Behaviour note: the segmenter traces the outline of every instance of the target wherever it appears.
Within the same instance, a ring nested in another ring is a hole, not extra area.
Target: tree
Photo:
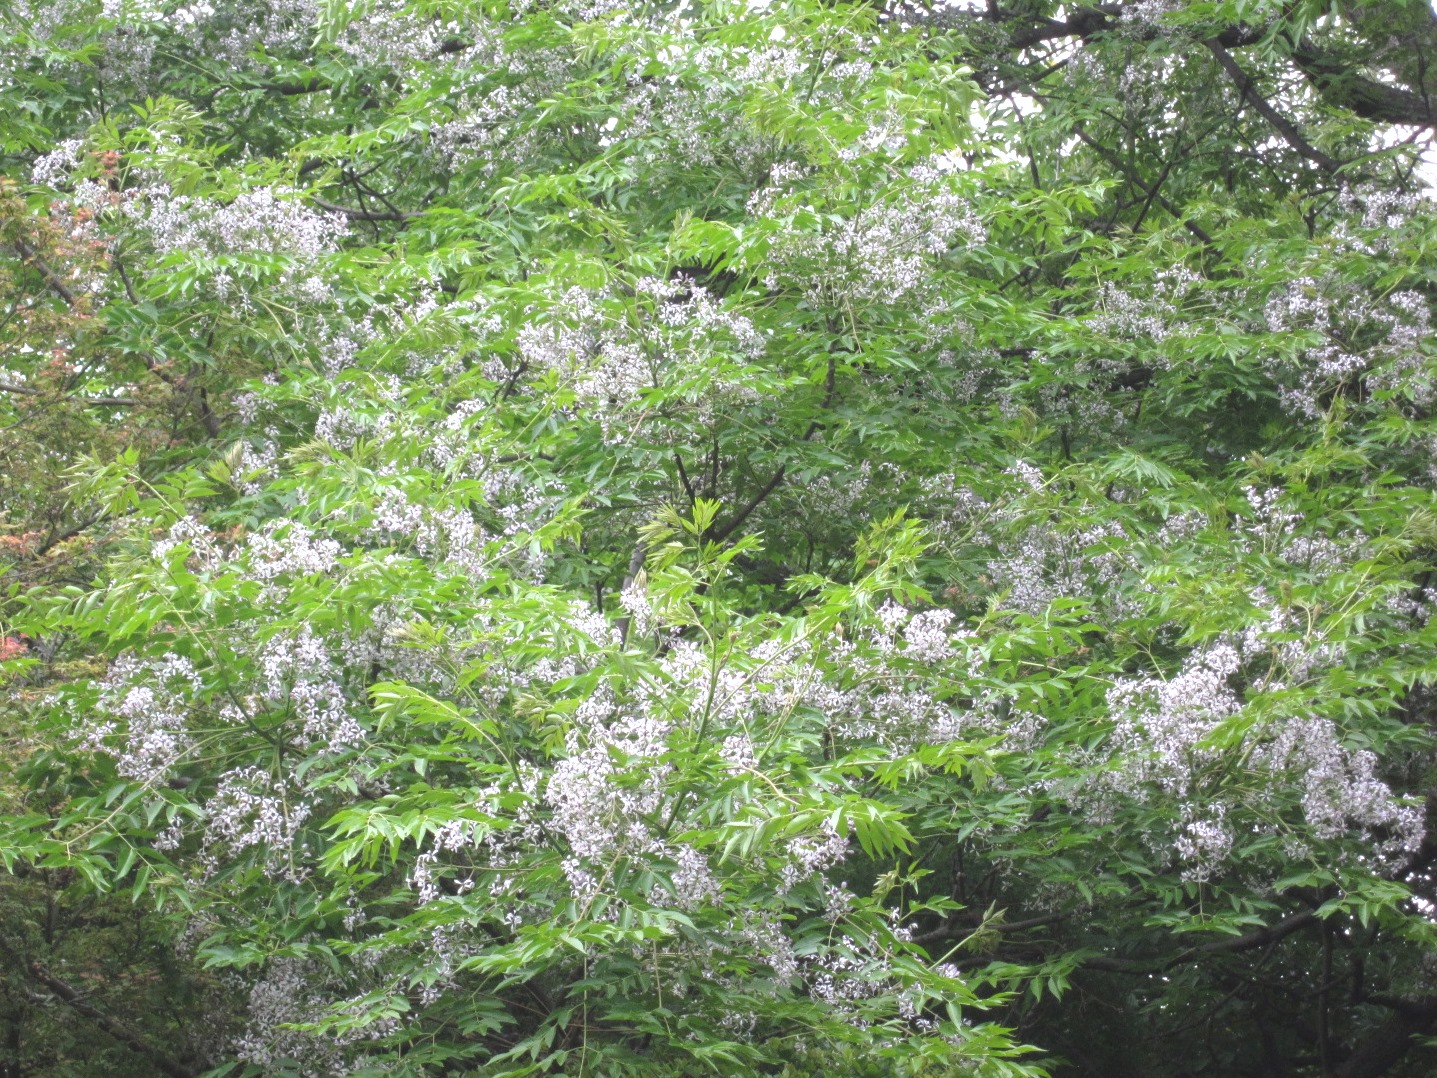
[[[1194,3],[970,8],[804,0],[758,4],[12,0],[6,15],[0,431],[5,723],[16,774],[0,839],[7,1073],[419,1074],[1420,1075],[1432,1068],[1433,754],[1433,210],[1421,177],[1435,18],[1425,5]],[[70,1042],[61,1014],[105,1035],[93,1050]]]

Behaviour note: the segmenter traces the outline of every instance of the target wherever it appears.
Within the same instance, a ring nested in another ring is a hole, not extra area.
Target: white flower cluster
[[[1177,266],[1164,269],[1154,275],[1146,294],[1140,294],[1106,280],[1100,283],[1094,312],[1086,324],[1105,335],[1128,340],[1161,342],[1183,328],[1179,306],[1190,290],[1200,283],[1201,277],[1185,267]],[[1143,357],[1150,362],[1165,363],[1162,355],[1146,350]]]
[[[1310,630],[1296,611],[1282,606],[1264,588],[1253,588],[1250,599],[1263,618],[1249,625],[1236,636],[1237,645],[1245,660],[1257,666],[1266,661],[1267,667],[1255,684],[1262,692],[1273,692],[1302,683],[1321,668],[1331,666],[1343,656],[1343,647]]]
[[[655,56],[635,53],[637,63],[658,59],[668,72],[662,79],[631,78],[630,91],[620,108],[622,129],[600,141],[605,144],[623,139],[640,163],[699,168],[727,165],[749,175],[757,174],[782,151],[781,141],[742,119],[744,101],[752,95],[805,77],[810,101],[835,103],[872,69],[863,63],[833,63],[819,73],[810,71],[810,61],[804,51],[775,40],[763,46],[718,44],[701,38],[679,19],[666,26],[665,43]],[[828,46],[836,54],[862,45],[837,33]]]
[[[437,508],[414,501],[400,488],[391,486],[380,490],[368,532],[369,536],[379,542],[410,546],[420,556],[438,564],[446,564],[460,571],[477,576],[486,568],[484,549],[487,539],[469,511],[460,507]]]
[[[1141,607],[1141,598],[1131,595],[1123,582],[1136,568],[1124,528],[1117,522],[1096,523],[1073,531],[1064,531],[1046,521],[1031,525],[1014,540],[999,541],[1000,557],[989,562],[987,571],[998,586],[1008,590],[1004,606],[1027,613],[1040,614],[1058,598],[1080,598],[1103,601],[1120,617],[1134,613]]]
[[[820,835],[812,837],[801,836],[788,844],[787,851],[788,857],[780,872],[779,893],[785,893],[802,882],[826,871],[846,858],[848,850],[848,838],[834,827],[831,821],[825,820]]]
[[[987,231],[966,200],[954,191],[949,161],[935,161],[910,167],[904,182],[877,196],[871,203],[851,209],[835,224],[832,214],[819,214],[794,187],[801,172],[775,168],[769,186],[760,190],[749,200],[749,214],[783,221],[769,249],[767,286],[776,289],[791,282],[826,304],[853,302],[895,304],[925,289],[933,280],[932,263],[959,243],[974,245],[984,242]],[[807,219],[825,224],[816,228],[799,224]]]
[[[716,901],[721,897],[721,885],[713,873],[708,860],[702,853],[688,845],[679,845],[673,855],[675,866],[672,876],[674,904],[680,909],[691,912]]]
[[[1177,544],[1190,541],[1199,535],[1209,524],[1209,519],[1206,513],[1195,510],[1183,510],[1168,516],[1154,537],[1155,544],[1161,549],[1167,550]]]
[[[351,704],[340,680],[340,668],[332,661],[326,645],[305,626],[295,636],[278,635],[265,642],[258,652],[258,663],[262,677],[262,698],[273,708],[289,707],[302,724],[304,741],[322,753],[335,754],[363,743],[364,730],[351,712]]]
[[[1383,189],[1369,185],[1345,185],[1338,196],[1338,208],[1347,216],[1338,218],[1333,224],[1332,235],[1340,249],[1352,250],[1368,256],[1390,253],[1400,245],[1409,224],[1421,221],[1433,211],[1433,202],[1429,192],[1407,193]]]
[[[961,664],[972,675],[974,659],[966,632],[949,630],[955,615],[941,608],[915,613],[890,600],[878,610],[878,625],[852,640],[835,638],[827,643],[822,668],[814,655],[797,651],[768,675],[770,686],[762,691],[762,708],[779,714],[800,706],[822,715],[836,734],[846,739],[871,740],[899,748],[950,741],[963,735],[972,723],[988,716],[955,707],[939,694],[954,692],[956,681],[934,681],[934,666]]]
[[[334,975],[318,963],[294,957],[273,958],[249,990],[246,1030],[232,1041],[236,1058],[269,1074],[296,1074],[304,1078],[340,1078],[355,1071],[346,1047],[363,1040],[382,1038],[397,1028],[397,1019],[387,1017],[347,1031],[322,1033],[297,1027],[317,1022],[333,1014],[353,1013],[362,1003],[362,999],[336,1003],[337,986]]]
[[[1166,16],[1183,9],[1184,5],[1182,0],[1134,0],[1123,5],[1119,18],[1123,27],[1140,35],[1145,35],[1158,26]]]
[[[202,681],[193,663],[183,656],[173,654],[148,661],[125,656],[114,661],[100,687],[100,697],[94,714],[85,717],[78,728],[86,748],[115,755],[119,774],[146,783],[156,783],[170,774],[192,745],[187,723]],[[122,740],[118,747],[110,744],[118,734]]]
[[[719,358],[744,362],[763,351],[764,341],[747,318],[729,308],[702,287],[690,281],[644,278],[636,283],[633,307],[616,303],[612,296],[572,287],[563,293],[548,312],[539,313],[519,331],[516,344],[526,370],[556,373],[570,386],[583,413],[597,418],[606,432],[628,434],[634,421],[632,409],[648,390],[667,384],[684,384],[689,404],[705,414],[730,401],[749,399],[754,391],[740,372],[727,373]]]
[[[478,648],[416,647],[410,633],[410,625],[422,619],[407,603],[389,602],[373,608],[361,629],[344,631],[332,645],[339,658],[339,664],[347,670],[382,671],[385,677],[447,693],[453,688],[456,669],[479,656]]]
[[[257,495],[277,474],[276,468],[279,452],[278,446],[272,438],[266,437],[252,441],[248,439],[238,442],[233,458],[232,479],[247,495]]]
[[[32,166],[32,182],[38,185],[56,187],[68,181],[72,173],[80,167],[83,157],[84,139],[74,138],[59,142],[55,149],[36,158]]]
[[[1148,677],[1118,680],[1108,692],[1108,705],[1116,721],[1111,741],[1123,760],[1122,769],[1110,781],[1132,793],[1152,784],[1182,799],[1190,795],[1199,768],[1217,758],[1217,751],[1201,744],[1225,721],[1235,716],[1243,705],[1230,682],[1241,666],[1241,657],[1233,646],[1220,644],[1192,654],[1173,678]]]
[[[258,255],[273,256],[279,268],[276,286],[297,300],[320,303],[330,298],[329,286],[321,274],[320,260],[336,251],[349,226],[343,214],[314,211],[284,188],[261,188],[239,194],[227,204],[207,198],[173,194],[167,186],[159,185],[125,192],[119,211],[146,236],[158,253],[208,261]],[[228,269],[221,269],[207,277],[216,298],[236,300],[242,308],[249,305],[248,285],[243,286]]]
[[[327,573],[333,570],[343,552],[339,543],[331,539],[317,537],[313,530],[301,522],[280,519],[268,521],[248,537],[245,552],[245,563],[250,574],[261,581],[272,582],[284,576],[301,576]]]
[[[434,832],[430,849],[417,855],[409,881],[422,905],[436,900],[441,892],[438,868],[442,854],[468,850],[476,846],[486,829],[478,821],[458,819],[447,822]],[[465,893],[474,886],[473,876],[468,876],[456,884],[456,893]]]
[[[275,777],[257,767],[233,769],[223,775],[216,791],[202,808],[206,823],[206,847],[201,860],[210,872],[218,869],[221,850],[233,856],[252,847],[260,847],[266,852],[266,870],[272,874],[293,877],[296,873],[292,858],[294,842],[313,807],[289,789],[283,779]]]
[[[1243,487],[1243,492],[1251,511],[1244,515],[1242,530],[1245,549],[1278,554],[1287,544],[1301,521],[1301,515],[1282,506],[1283,491],[1276,486],[1261,490],[1253,486]]]
[[[125,214],[142,227],[160,253],[216,258],[223,255],[265,253],[313,261],[336,250],[348,227],[343,214],[313,211],[284,189],[264,188],[238,194],[230,203],[176,194],[160,186],[135,193],[125,205]]]
[[[323,1005],[316,997],[312,982],[315,972],[303,959],[281,958],[271,961],[264,975],[252,986],[249,997],[247,1030],[233,1043],[236,1056],[250,1065],[266,1068],[297,1062],[306,1078],[345,1074],[343,1056],[332,1046],[309,1034],[290,1028],[295,1024],[316,1020],[324,1010]]]
[[[791,939],[776,916],[765,911],[750,914],[730,929],[731,934],[744,949],[744,953],[768,966],[779,986],[787,985],[800,974],[800,962]]]
[[[1376,773],[1378,759],[1371,751],[1350,749],[1341,743],[1339,731],[1331,721],[1316,717],[1288,720],[1273,739],[1257,748],[1252,761],[1255,768],[1300,777],[1303,813],[1316,839],[1333,840],[1354,829],[1379,837],[1372,854],[1381,865],[1395,864],[1418,851],[1426,832],[1422,808],[1401,804]]]
[[[1260,490],[1255,487],[1245,487],[1244,492],[1250,510],[1240,516],[1235,530],[1237,547],[1244,551],[1267,553],[1317,576],[1325,576],[1351,565],[1363,557],[1369,538],[1356,529],[1337,538],[1321,534],[1303,533],[1299,531],[1304,519],[1301,513],[1283,505],[1283,490],[1276,487]]]
[[[435,126],[430,133],[430,150],[437,159],[453,169],[475,168],[488,178],[505,168],[517,168],[537,155],[543,145],[534,127],[522,122],[544,97],[544,89],[554,84],[548,79],[536,79],[529,83],[486,86],[459,105],[457,118]]]
[[[1107,697],[1115,723],[1112,736],[1113,766],[1103,780],[1108,793],[1143,801],[1158,797],[1169,798],[1182,808],[1172,847],[1182,861],[1184,878],[1202,881],[1224,870],[1235,840],[1234,817],[1245,815],[1244,830],[1255,834],[1287,829],[1280,821],[1284,795],[1300,802],[1304,820],[1314,838],[1326,842],[1343,837],[1367,839],[1366,860],[1385,865],[1395,864],[1418,848],[1425,833],[1422,810],[1401,803],[1377,774],[1375,754],[1346,747],[1336,726],[1329,720],[1309,715],[1268,718],[1244,733],[1244,768],[1256,781],[1235,786],[1224,784],[1218,764],[1230,755],[1211,740],[1222,726],[1240,716],[1246,704],[1233,684],[1256,659],[1267,659],[1272,671],[1252,692],[1275,692],[1302,678],[1315,663],[1334,659],[1333,649],[1288,639],[1293,625],[1287,618],[1270,618],[1268,623],[1193,653],[1173,678],[1147,677],[1118,680]],[[1096,818],[1111,818],[1113,807],[1100,792],[1094,805]]]
[[[581,403],[596,409],[602,415],[636,402],[642,390],[655,384],[657,373],[654,362],[640,350],[636,341],[600,305],[601,298],[581,288],[568,289],[549,316],[532,322],[520,329],[516,345],[523,360],[534,371],[555,371],[571,383]]]
[[[401,0],[373,0],[350,8],[351,19],[336,39],[336,45],[344,52],[367,65],[388,67],[406,73],[419,63],[435,60],[444,55],[447,42],[463,42],[463,53],[454,53],[451,64],[484,62],[492,57],[495,46],[492,40],[493,28],[477,20],[474,8],[467,11],[464,21],[431,17],[415,11],[413,5]]]
[[[629,617],[632,637],[639,638],[651,636],[658,627],[658,615],[640,579],[628,583],[621,591],[619,597],[620,605]]]
[[[646,714],[613,713],[613,704],[603,693],[582,705],[567,741],[568,754],[555,765],[544,786],[543,799],[552,812],[552,824],[563,837],[571,853],[562,864],[576,897],[587,901],[594,897],[604,881],[595,872],[603,872],[623,854],[648,854],[656,851],[655,816],[664,801],[665,781],[672,767],[661,762],[672,725]]]
[[[1185,805],[1180,826],[1173,847],[1184,864],[1181,875],[1184,880],[1195,882],[1205,882],[1220,873],[1231,853],[1234,837],[1225,820],[1226,806],[1220,802],[1209,806],[1205,815],[1192,805]]]
[[[167,530],[166,537],[152,543],[152,556],[157,560],[165,560],[173,550],[182,545],[188,547],[196,567],[203,571],[218,568],[225,559],[224,551],[212,532],[191,514],[181,518]]]
[[[669,642],[660,663],[674,697],[648,688],[640,691],[640,696],[646,707],[662,712],[672,712],[680,700],[686,705],[690,716],[697,720],[706,715],[711,722],[727,725],[739,724],[756,711],[766,710],[768,693],[749,673],[735,665],[715,664],[708,653],[694,641],[678,639]],[[760,662],[766,656],[754,656]]]
[[[1432,326],[1430,303],[1419,292],[1401,291],[1380,298],[1361,293],[1355,285],[1330,277],[1299,277],[1269,299],[1265,313],[1268,330],[1273,334],[1296,335],[1298,340],[1317,336],[1317,342],[1302,348],[1294,359],[1277,353],[1266,356],[1265,363],[1278,388],[1280,398],[1289,412],[1315,419],[1323,415],[1332,396],[1364,386],[1367,391],[1388,393],[1424,408],[1437,399],[1431,354]]]

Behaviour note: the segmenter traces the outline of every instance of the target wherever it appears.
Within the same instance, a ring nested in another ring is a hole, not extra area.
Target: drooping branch
[[[1084,958],[1081,963],[1082,968],[1110,972],[1137,973],[1157,973],[1210,955],[1238,953],[1273,944],[1319,921],[1315,911],[1309,909],[1295,912],[1268,926],[1263,926],[1243,935],[1215,941],[1187,949],[1173,956],[1159,960],[1126,959],[1107,955],[1094,955]]]
[[[1286,51],[1292,63],[1311,83],[1328,106],[1344,109],[1374,122],[1423,127],[1437,127],[1437,108],[1426,95],[1375,79],[1358,71],[1352,63],[1305,38]],[[1007,47],[1019,52],[1047,42],[1072,38],[1087,41],[1122,27],[1125,33],[1145,33],[1122,21],[1125,5],[1105,4],[1073,8],[1066,18],[1033,21],[1031,17],[995,7],[973,19],[1009,27]],[[1268,40],[1274,27],[1239,25],[1223,27],[1208,39],[1209,48],[1213,42],[1225,50],[1249,47]],[[1164,31],[1157,25],[1146,29],[1146,36],[1156,37]]]
[[[12,245],[22,261],[32,266],[41,275],[52,290],[72,309],[78,307],[78,298],[59,275],[39,255],[38,251],[23,240],[17,237],[12,241]]]
[[[1077,137],[1125,175],[1150,201],[1154,201],[1173,217],[1182,223],[1189,232],[1207,247],[1217,253],[1221,253],[1211,235],[1197,223],[1184,215],[1173,203],[1160,193],[1156,187],[1149,187],[1118,156],[1089,136],[1080,125],[1073,130]]]
[[[1391,1012],[1387,1020],[1355,1048],[1350,1056],[1333,1071],[1335,1078],[1379,1078],[1388,1073],[1415,1045],[1415,1038],[1427,1033],[1437,1021],[1437,995],[1411,1000],[1384,1000],[1372,998],[1366,1001],[1388,1008]]]
[[[348,207],[332,203],[317,196],[312,196],[314,203],[326,211],[341,213],[354,220],[371,221],[406,221],[422,216],[421,212],[392,209],[388,210],[371,210]]]
[[[91,1020],[108,1034],[137,1052],[150,1058],[157,1069],[171,1078],[194,1078],[197,1072],[177,1061],[151,1043],[125,1023],[105,1013],[86,1001],[83,995],[62,979],[56,976],[37,960],[28,965],[32,976],[75,1012]]]
[[[1194,948],[1180,956],[1179,961],[1189,955],[1200,955],[1241,952],[1274,943],[1310,925],[1317,923],[1319,919],[1315,911],[1306,908],[1286,916],[1270,926],[1262,926],[1246,934],[1216,941]]]
[[[1293,123],[1284,116],[1257,92],[1253,79],[1234,59],[1218,40],[1210,39],[1205,43],[1218,62],[1233,80],[1244,98],[1257,110],[1294,150],[1326,171],[1335,172],[1342,167],[1341,163],[1310,144]]]

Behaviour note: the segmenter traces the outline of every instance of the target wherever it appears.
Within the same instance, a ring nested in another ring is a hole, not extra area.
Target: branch
[[[677,469],[678,475],[690,501],[690,507],[692,507],[696,501],[696,495],[693,487],[684,465],[682,458],[679,452],[676,449],[673,456]]]
[[[1422,127],[1437,127],[1437,110],[1424,95],[1389,85],[1356,73],[1346,64],[1321,51],[1304,38],[1290,53],[1294,62],[1328,104],[1346,109],[1363,118],[1381,122]]]
[[[137,307],[141,305],[140,301],[124,267],[117,255],[112,255],[112,262],[115,266],[121,279],[126,296],[132,305]]]
[[[1176,219],[1180,221],[1189,232],[1216,254],[1223,256],[1212,236],[1193,220],[1184,216],[1172,202],[1160,194],[1157,188],[1149,188],[1121,158],[1091,138],[1081,126],[1076,126],[1073,131],[1082,141],[1115,167],[1122,171],[1129,180],[1150,199],[1154,201]]]
[[[106,1032],[132,1049],[151,1058],[158,1069],[172,1078],[195,1078],[196,1072],[171,1058],[126,1024],[106,1014],[84,1000],[83,996],[66,982],[57,977],[37,961],[32,961],[29,968],[33,976],[76,1012],[90,1018]]]
[[[136,406],[139,402],[136,398],[103,396],[99,397],[81,397],[67,397],[84,405],[125,407]],[[43,395],[41,390],[33,387],[5,382],[0,382],[0,392],[31,396],[39,396]]]
[[[261,84],[262,89],[285,96],[296,96],[325,91],[332,88],[330,82],[317,76],[309,76],[302,79]]]
[[[54,292],[58,295],[72,308],[78,308],[78,299],[59,275],[40,258],[36,249],[17,237],[11,242],[23,261],[34,267],[41,275]]]
[[[422,216],[421,212],[393,210],[377,211],[352,208],[332,203],[317,196],[312,196],[312,201],[322,209],[343,214],[351,219],[366,221],[406,221]]]
[[[1190,948],[1166,960],[1157,962],[1121,958],[1105,955],[1095,955],[1084,958],[1080,964],[1082,968],[1102,971],[1132,973],[1160,973],[1173,967],[1208,955],[1241,952],[1276,943],[1290,935],[1318,921],[1317,914],[1311,910],[1302,910],[1281,919],[1270,926],[1262,926],[1249,933]]]
[[[1247,950],[1277,942],[1307,926],[1318,921],[1317,913],[1311,909],[1299,911],[1281,919],[1271,926],[1262,926],[1244,935],[1216,941],[1193,949],[1174,960],[1172,964],[1182,961],[1187,955],[1198,954],[1229,953]]]
[[[732,520],[722,528],[704,537],[713,542],[722,543],[750,516],[785,478],[787,464],[781,464],[775,473],[753,498],[741,508]],[[836,382],[836,357],[830,349],[825,379],[825,394],[820,406],[820,412],[826,412],[832,406]],[[800,440],[804,442],[810,441],[823,424],[815,417]]]
[[[1121,21],[1124,6],[1118,3],[1075,8],[1065,20],[1044,19],[1041,23],[1010,32],[1009,43],[1014,49],[1025,49],[1048,41],[1077,36],[1085,41],[1116,28]],[[1256,44],[1266,38],[1266,29],[1235,24],[1220,31],[1216,38],[1225,46],[1231,48]],[[1124,32],[1154,39],[1163,32],[1153,25],[1142,30],[1130,24],[1123,27]],[[1011,22],[1023,17],[1014,13],[1000,12],[996,16],[991,13],[980,16],[982,21]]]
[[[1350,111],[1361,117],[1378,122],[1421,127],[1437,127],[1437,109],[1425,95],[1373,79],[1354,70],[1352,64],[1324,51],[1305,38],[1289,54],[1291,60],[1329,105]],[[1073,37],[1086,41],[1114,29],[1125,8],[1120,4],[1107,4],[1077,8],[1064,20],[1049,19],[1010,32],[1009,47],[1019,51],[1049,41]],[[1268,39],[1272,26],[1226,26],[1210,39],[1225,49],[1248,47]],[[1023,17],[1001,13],[979,17],[985,22],[1014,23]],[[1163,31],[1155,26],[1145,33],[1154,38]],[[1127,33],[1135,32],[1133,27],[1124,27]]]
[[[1046,19],[1039,25],[1016,31],[1009,38],[1013,48],[1022,49],[1051,40],[1075,36],[1085,39],[1110,29],[1112,20],[1121,14],[1121,5],[1109,4],[1092,7],[1078,7],[1064,20]]]
[[[1333,1072],[1335,1078],[1377,1078],[1388,1073],[1414,1046],[1414,1038],[1428,1031],[1437,1018],[1437,997],[1429,996],[1414,1000],[1384,1000],[1378,997],[1369,998],[1368,1002],[1387,1007],[1392,1011],[1387,1021],[1357,1046],[1347,1060]]]
[[[961,921],[952,916],[935,929],[913,936],[911,942],[924,945],[968,935],[980,927],[999,934],[1011,933],[1060,922],[1072,917],[1076,911],[1067,911],[1034,917],[1014,922],[986,923],[980,921]]]
[[[786,464],[781,464],[767,483],[741,508],[730,522],[707,538],[714,542],[721,543],[731,535],[758,507],[773,491],[786,476]]]
[[[1342,167],[1341,163],[1314,147],[1304,139],[1298,128],[1279,112],[1257,92],[1252,77],[1242,69],[1217,39],[1210,39],[1205,43],[1218,62],[1235,82],[1244,98],[1277,130],[1288,144],[1302,156],[1329,172],[1336,172]]]
[[[645,559],[647,555],[647,545],[641,538],[636,544],[631,554],[625,578],[621,587],[621,595],[630,588],[643,568]],[[616,626],[619,631],[621,647],[626,644],[632,618],[626,614],[616,620]]]

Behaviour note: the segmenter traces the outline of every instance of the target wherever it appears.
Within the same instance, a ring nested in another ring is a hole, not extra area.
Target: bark
[[[1393,1009],[1386,1022],[1356,1047],[1349,1058],[1333,1071],[1335,1078],[1377,1078],[1388,1073],[1415,1045],[1415,1038],[1429,1031],[1437,1019],[1437,997],[1427,997],[1416,1001],[1393,1001],[1389,1004]]]
[[[86,1001],[82,995],[66,982],[52,973],[39,962],[30,962],[30,970],[33,977],[77,1013],[90,1019],[108,1034],[137,1052],[149,1057],[160,1072],[173,1078],[194,1078],[197,1072],[170,1057],[126,1024],[106,1014]]]
[[[1426,89],[1427,54],[1436,50],[1427,47],[1437,40],[1437,30],[1425,25],[1409,32],[1409,62],[1398,65],[1406,74],[1420,73],[1421,79],[1410,88],[1382,81],[1363,73],[1361,61],[1322,47],[1305,38],[1286,51],[1292,63],[1319,93],[1325,103],[1377,122],[1424,127],[1437,126],[1437,109]],[[1008,47],[1017,52],[1049,41],[1071,38],[1087,40],[1118,28],[1124,5],[1105,4],[1075,8],[1066,18],[1036,21],[997,9],[980,18],[997,21],[1010,27]],[[1268,39],[1268,28],[1235,25],[1222,28],[1209,40],[1226,50],[1252,46]]]

